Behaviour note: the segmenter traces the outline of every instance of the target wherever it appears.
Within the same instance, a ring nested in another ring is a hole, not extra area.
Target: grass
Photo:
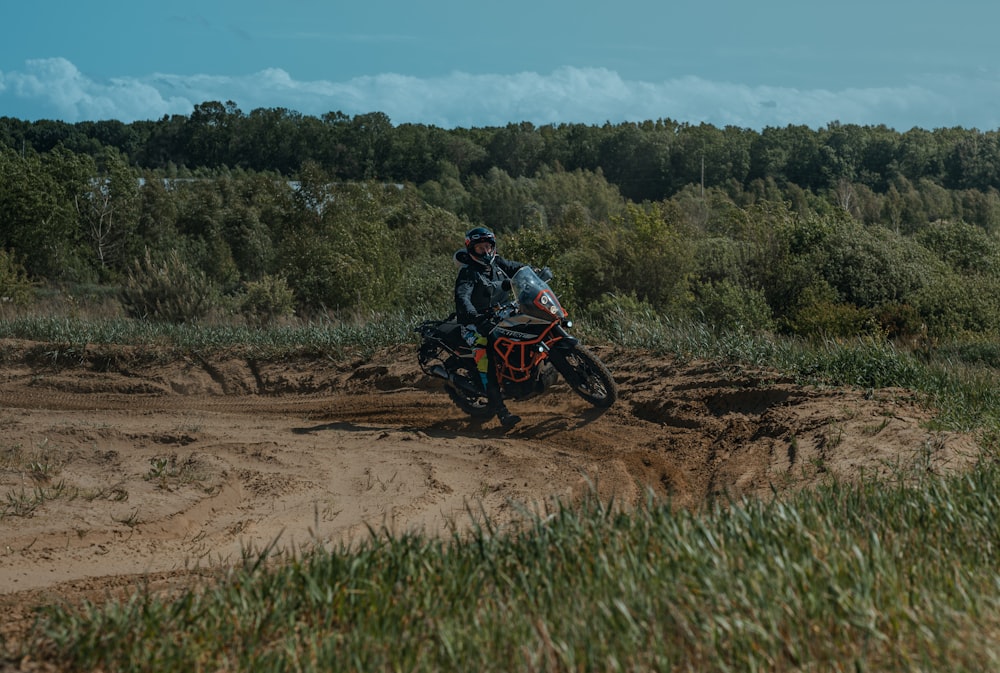
[[[889,387],[907,388],[923,396],[926,403],[938,411],[937,423],[944,429],[992,434],[1000,425],[1000,390],[995,383],[1000,372],[1000,358],[996,354],[1000,348],[981,336],[939,345],[933,353],[915,352],[886,340],[870,338],[813,342],[736,330],[720,334],[700,323],[677,322],[652,314],[638,316],[606,315],[594,332],[599,338],[624,347],[642,349],[655,353],[670,354],[682,360],[695,358],[712,360],[724,365],[768,367],[784,372],[804,384],[857,387],[871,390]]]
[[[691,512],[655,500],[630,513],[598,500],[529,513],[520,528],[498,529],[484,520],[468,536],[445,539],[375,531],[361,543],[331,551],[314,549],[292,558],[250,552],[220,580],[167,597],[140,590],[124,601],[46,607],[28,638],[5,648],[10,661],[27,655],[66,670],[145,671],[233,670],[580,671],[995,671],[1000,663],[1000,466],[992,453],[1000,436],[993,350],[944,346],[931,359],[873,340],[811,344],[737,332],[719,335],[697,325],[620,320],[590,327],[583,340],[717,361],[723,366],[768,366],[815,385],[898,386],[917,391],[938,408],[940,426],[979,432],[985,447],[978,467],[958,475],[898,474],[896,479],[829,484],[811,492],[778,493],[773,501],[717,502]],[[0,322],[0,335],[75,345],[121,342],[184,349],[243,348],[262,353],[346,353],[411,342],[410,318],[395,316],[368,324],[308,325],[270,330],[163,328],[115,323]],[[152,473],[169,465],[150,464]]]
[[[56,480],[64,466],[52,459],[46,439],[31,451],[26,451],[22,445],[0,446],[0,521],[10,517],[30,517],[47,502],[62,499],[73,499],[79,495],[78,489],[69,487],[63,479]]]
[[[85,349],[109,345],[129,345],[155,350],[163,357],[169,358],[181,354],[238,349],[249,357],[276,358],[292,354],[320,356],[340,359],[351,353],[367,356],[382,348],[412,341],[413,318],[400,314],[318,323],[309,323],[261,328],[238,325],[180,325],[116,318],[110,318],[96,321],[77,318],[32,316],[0,320],[0,337],[38,341],[40,353],[53,364],[78,362]]]
[[[317,550],[271,565],[265,553],[250,555],[218,582],[165,598],[143,591],[124,602],[48,608],[24,648],[36,658],[73,670],[140,671],[255,670],[560,671],[564,670],[823,671],[994,671],[1000,660],[998,599],[1000,468],[991,463],[962,476],[928,477],[917,487],[888,483],[837,484],[773,501],[739,501],[696,513],[655,502],[625,515],[597,501],[532,514],[522,529],[503,531],[482,524],[470,537],[444,540],[415,535],[393,536],[378,531],[354,549]]]

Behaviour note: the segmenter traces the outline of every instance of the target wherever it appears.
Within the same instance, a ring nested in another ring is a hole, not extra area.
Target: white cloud
[[[131,78],[115,78],[106,83],[95,82],[79,71],[74,64],[63,58],[27,60],[25,72],[0,72],[0,97],[14,97],[25,103],[39,112],[34,118],[54,118],[72,122],[84,120],[115,119],[126,121],[159,117],[167,113],[186,113],[193,109],[193,103],[181,97],[165,98],[154,84]]]
[[[23,71],[0,73],[0,100],[16,98],[20,109],[38,110],[32,118],[56,118],[68,121],[111,119],[126,121],[159,118],[166,114],[189,114],[197,102],[234,100],[242,110],[280,107],[316,116],[335,110],[351,115],[384,111],[395,124],[414,122],[446,127],[499,126],[512,122],[600,124],[668,118],[683,122],[756,128],[801,124],[816,128],[835,120],[844,123],[885,124],[896,128],[958,126],[992,129],[1000,125],[1000,80],[987,72],[977,73],[976,78],[940,77],[893,87],[832,90],[747,85],[685,77],[656,82],[630,81],[607,69],[562,67],[548,74],[525,72],[507,75],[454,72],[442,77],[422,78],[390,73],[356,78],[344,82],[295,80],[284,70],[273,68],[240,77],[205,75],[185,76],[159,73],[140,78],[116,78],[103,82],[88,77],[66,58],[28,60]]]

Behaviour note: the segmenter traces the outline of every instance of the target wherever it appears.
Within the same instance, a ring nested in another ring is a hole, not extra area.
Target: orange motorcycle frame
[[[502,335],[496,338],[494,347],[502,364],[498,378],[502,380],[509,380],[516,383],[527,381],[532,375],[538,365],[548,357],[549,345],[561,340],[561,336],[551,334],[559,322],[552,322],[536,337],[516,340]],[[544,347],[539,346],[544,343]]]

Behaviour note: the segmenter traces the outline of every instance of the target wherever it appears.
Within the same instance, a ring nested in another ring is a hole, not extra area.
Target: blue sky
[[[1000,127],[1000,47],[995,35],[1000,19],[1000,4],[983,0],[909,1],[709,0],[507,0],[503,2],[344,0],[171,0],[167,2],[48,0],[8,0],[3,8],[4,36],[0,41],[0,116],[69,121],[116,119],[127,122],[190,112],[198,102],[232,100],[243,110],[280,107],[315,116],[336,110],[352,116],[380,110],[396,124],[415,122],[448,128],[504,125],[511,122],[604,124],[668,118],[683,122],[756,128],[801,124],[817,128],[830,123],[884,124],[900,131],[958,126],[990,131]]]

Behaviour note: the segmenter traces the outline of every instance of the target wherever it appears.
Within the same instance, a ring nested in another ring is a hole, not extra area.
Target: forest
[[[760,330],[810,337],[936,338],[962,335],[986,339],[1000,332],[1000,132],[958,128],[896,130],[831,122],[826,127],[739,128],[661,120],[601,125],[511,123],[504,127],[447,129],[416,124],[394,125],[385,114],[307,116],[281,107],[243,112],[232,101],[200,103],[191,114],[130,123],[0,120],[0,295],[5,305],[30,308],[55,295],[110,302],[130,317],[177,322],[240,320],[255,324],[390,312],[448,313],[454,276],[452,257],[468,228],[483,224],[497,232],[502,256],[554,269],[553,285],[571,311],[599,317],[618,311],[700,321],[714,328]]]

